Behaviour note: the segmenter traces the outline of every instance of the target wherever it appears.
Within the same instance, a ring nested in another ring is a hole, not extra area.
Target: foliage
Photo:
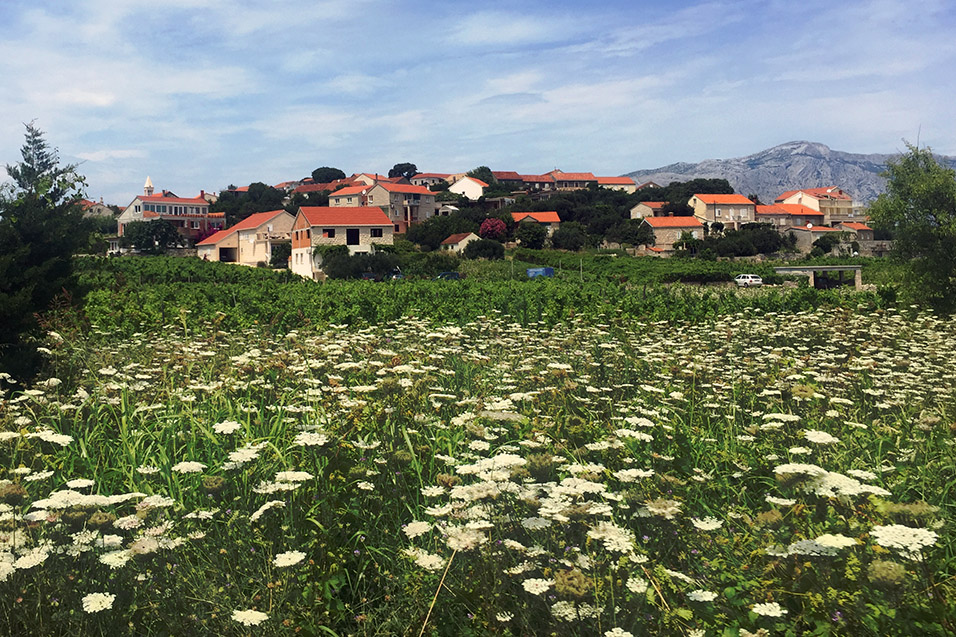
[[[221,212],[225,213],[227,227],[234,225],[251,215],[257,213],[283,209],[285,192],[260,182],[250,183],[246,192],[239,192],[234,189],[222,191],[216,201],[210,205],[210,212]]]
[[[758,223],[746,223],[736,230],[728,230],[721,233],[712,232],[702,239],[693,239],[688,232],[680,243],[690,254],[703,258],[753,256],[759,254],[772,254],[782,250],[794,250],[795,238],[791,233],[785,236],[777,232],[770,224]]]
[[[662,216],[676,216],[689,217],[694,215],[694,209],[685,201],[671,201],[662,206]]]
[[[483,239],[489,239],[496,240],[501,239],[507,234],[507,228],[506,224],[503,220],[496,218],[487,218],[481,224],[478,233]]]
[[[502,259],[504,256],[504,246],[499,242],[492,239],[482,238],[468,243],[463,250],[463,256],[468,259],[486,259],[491,260]]]
[[[834,247],[838,246],[843,240],[845,237],[844,233],[826,233],[813,242],[813,252],[819,251],[813,256],[820,256],[830,254]]]
[[[908,144],[908,152],[896,159],[889,161],[883,175],[887,180],[887,190],[868,209],[876,228],[891,233],[894,239],[894,254],[907,263],[906,292],[915,301],[929,303],[941,309],[952,310],[956,304],[956,171],[939,164],[929,148],[920,149]]]
[[[623,244],[628,244],[634,246],[652,244],[654,240],[653,230],[640,219],[628,219],[607,230],[605,237],[605,241]]]
[[[562,222],[552,235],[552,244],[554,248],[563,250],[576,251],[580,250],[588,244],[588,237],[583,224],[572,221]]]
[[[438,215],[430,218],[423,222],[411,225],[405,235],[408,240],[420,246],[425,250],[437,250],[445,239],[454,234],[466,232],[477,232],[478,224],[474,221],[460,215],[452,215],[444,216]]]
[[[527,220],[517,224],[517,228],[515,232],[515,237],[520,243],[522,247],[530,249],[542,249],[547,238],[547,231],[544,226],[536,222]]]
[[[153,219],[149,221],[135,221],[127,223],[121,241],[121,246],[128,247],[147,254],[163,254],[167,249],[183,245],[184,239],[172,223],[164,219]]]
[[[272,249],[269,266],[273,268],[287,268],[291,254],[291,242],[272,244]]]
[[[78,294],[73,277],[73,255],[88,246],[89,227],[77,202],[82,197],[83,177],[78,174],[74,165],[60,165],[57,150],[49,147],[40,130],[32,123],[26,125],[25,142],[21,149],[22,161],[5,167],[13,182],[0,189],[0,370],[23,377],[31,374],[37,363],[36,351],[23,340],[37,327],[36,314],[48,310],[58,295]]]
[[[497,184],[497,180],[489,167],[485,166],[479,166],[467,172],[467,176],[477,179],[482,181],[490,186]]]
[[[337,168],[327,166],[323,166],[312,171],[311,176],[314,183],[319,184],[326,184],[337,180],[346,178],[345,172]]]
[[[954,320],[873,306],[869,294],[851,294],[843,305],[813,308],[810,299],[839,298],[804,289],[761,306],[762,295],[727,293],[739,305],[709,314],[663,287],[616,305],[601,302],[626,287],[544,280],[528,282],[290,283],[296,298],[313,299],[276,334],[277,322],[236,323],[270,303],[280,274],[194,260],[117,259],[87,261],[120,275],[167,267],[166,278],[201,276],[200,291],[133,331],[109,323],[50,341],[50,377],[11,396],[0,408],[6,442],[0,448],[0,496],[5,507],[0,633],[12,635],[250,634],[235,612],[253,608],[263,615],[253,634],[356,635],[651,635],[944,635],[953,633],[955,537],[949,532],[952,455],[949,447],[956,397],[939,389],[956,370],[946,343],[956,338]],[[197,303],[221,276],[244,281],[204,300],[211,304],[234,293],[226,315]],[[115,594],[104,611],[88,612],[82,600],[91,593]],[[113,301],[118,312],[137,312],[122,295]],[[864,338],[833,338],[850,326]],[[903,365],[917,352],[921,365]]]
[[[417,166],[412,163],[405,162],[396,164],[389,170],[388,175],[389,178],[399,177],[403,177],[407,179],[410,179],[415,176],[418,172]]]

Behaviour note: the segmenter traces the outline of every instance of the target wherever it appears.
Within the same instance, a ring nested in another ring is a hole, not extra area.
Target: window
[[[360,230],[357,228],[350,228],[346,230],[346,245],[359,245],[360,241]]]
[[[199,221],[192,221],[192,228],[194,229],[198,229],[200,228],[200,224]]]
[[[370,236],[373,238],[382,238],[383,236],[383,229],[381,228],[372,228],[370,231]]]
[[[141,212],[141,207],[140,205],[136,205],[134,209],[134,212],[138,213]]]
[[[336,234],[336,232],[335,228],[326,228],[322,230],[323,237],[329,238],[331,239],[335,238]]]
[[[717,209],[716,212],[716,217],[721,217],[722,215],[722,213],[720,209]]]
[[[400,225],[396,224],[394,226],[394,232],[398,233],[400,231],[399,226]]]
[[[305,236],[307,239],[311,239],[311,229],[309,228],[305,230]]]

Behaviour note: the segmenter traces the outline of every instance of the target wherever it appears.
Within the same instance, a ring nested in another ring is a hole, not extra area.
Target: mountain
[[[639,183],[653,181],[663,186],[673,181],[686,181],[696,178],[726,178],[737,193],[748,195],[756,193],[762,202],[771,203],[783,192],[796,189],[829,186],[840,187],[855,199],[865,203],[871,201],[884,191],[886,181],[879,176],[887,160],[896,155],[884,154],[856,154],[833,150],[821,143],[802,141],[793,141],[744,157],[729,159],[710,159],[694,164],[680,162],[656,169],[635,171],[627,174]],[[956,168],[956,157],[939,157],[942,164]]]

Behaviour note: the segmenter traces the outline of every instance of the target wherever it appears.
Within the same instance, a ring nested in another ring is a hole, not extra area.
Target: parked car
[[[762,286],[763,282],[760,276],[753,274],[740,274],[733,279],[738,287],[751,287]]]
[[[361,280],[376,281],[380,280],[380,276],[375,273],[371,272],[366,272],[361,274]]]
[[[436,276],[433,280],[458,280],[461,278],[460,273],[456,272],[450,272],[443,272]]]

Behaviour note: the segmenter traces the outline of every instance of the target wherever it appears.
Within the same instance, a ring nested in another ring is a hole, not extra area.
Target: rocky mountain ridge
[[[896,154],[858,154],[833,150],[821,143],[805,141],[792,141],[743,157],[728,159],[710,159],[697,163],[681,162],[655,169],[639,170],[626,174],[640,183],[652,181],[663,186],[673,181],[686,181],[696,178],[726,178],[736,192],[744,195],[757,194],[763,203],[771,203],[783,192],[794,189],[831,186],[840,187],[856,200],[869,203],[885,190],[885,180],[878,175],[884,170],[886,162]],[[956,168],[956,157],[938,157],[946,165]]]

